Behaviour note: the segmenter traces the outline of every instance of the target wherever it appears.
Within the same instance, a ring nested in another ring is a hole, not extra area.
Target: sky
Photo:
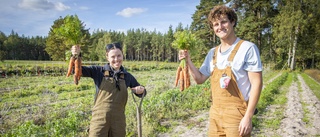
[[[170,25],[175,29],[180,22],[185,27],[190,26],[192,21],[192,16],[196,10],[196,6],[200,4],[200,0],[0,0],[0,31],[6,34],[7,36],[11,34],[12,30],[20,36],[48,36],[48,33],[55,20],[59,19],[59,17],[64,17],[67,15],[77,15],[80,20],[84,23],[85,29],[89,29],[90,33],[97,30],[116,31],[121,31],[125,32],[130,29],[139,29],[143,28],[148,31],[152,31],[156,30],[157,32],[166,33],[168,30]]]

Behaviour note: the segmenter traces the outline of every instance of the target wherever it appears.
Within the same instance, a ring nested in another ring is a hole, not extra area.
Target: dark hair
[[[235,22],[234,26],[232,27],[236,27],[237,23],[237,15],[233,9],[228,7],[224,5],[217,5],[219,6],[214,6],[214,7],[210,12],[208,16],[208,22],[211,29],[213,29],[212,22],[213,22],[220,17],[224,15],[228,16],[227,17],[230,21],[231,22]]]
[[[116,42],[116,43],[107,44],[106,47],[106,52],[107,54],[110,50],[115,49],[120,49],[122,52],[122,47],[120,43]]]

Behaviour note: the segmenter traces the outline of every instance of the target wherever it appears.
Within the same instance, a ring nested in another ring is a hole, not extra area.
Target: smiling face
[[[121,50],[117,48],[115,48],[110,50],[108,51],[110,52],[106,53],[106,57],[109,62],[111,67],[117,71],[118,70],[119,70],[122,64],[123,60],[123,55]]]
[[[221,15],[219,18],[215,19],[212,23],[212,25],[214,32],[219,38],[224,39],[228,39],[229,37],[230,36],[234,34],[234,30],[233,25],[234,27],[235,23],[230,21],[226,15]]]
[[[237,16],[235,12],[230,8],[224,5],[217,5],[219,6],[215,6],[210,12],[208,16],[209,25],[216,35],[223,40],[225,40],[229,38],[235,37],[234,28],[236,27],[237,23]]]

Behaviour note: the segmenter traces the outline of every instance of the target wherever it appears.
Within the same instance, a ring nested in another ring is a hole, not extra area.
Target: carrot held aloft
[[[77,86],[78,84],[78,83],[82,74],[82,70],[81,65],[82,67],[81,57],[78,56],[75,60],[74,67],[75,65],[74,70],[75,70],[74,77],[74,81]]]
[[[79,82],[82,75],[82,66],[81,68],[82,64],[82,60],[81,57],[78,57],[79,60],[78,61],[79,65],[80,63],[79,67],[80,65],[78,72],[79,70],[78,81],[79,79]]]
[[[69,77],[71,75],[73,68],[75,60],[75,57],[72,56],[70,59],[70,61],[68,67],[67,75],[65,76]]]
[[[179,82],[180,76],[180,71],[182,71],[182,68],[179,66],[177,69],[176,73],[175,86],[176,87],[177,87]]]
[[[185,79],[184,84],[186,90],[190,85],[190,79],[189,68],[187,64],[184,69],[184,77],[185,77],[184,81]]]
[[[180,70],[179,84],[180,84],[180,91],[183,91],[184,89],[184,74],[183,70],[184,72],[183,68],[181,72]]]

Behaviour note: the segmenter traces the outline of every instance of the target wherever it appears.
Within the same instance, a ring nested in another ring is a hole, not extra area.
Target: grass
[[[93,81],[89,78],[82,78],[78,86],[74,85],[72,77],[58,76],[38,76],[30,77],[13,75],[15,76],[0,79],[0,107],[1,105],[0,113],[4,122],[0,127],[1,136],[87,136],[86,129],[89,125],[89,121],[91,118],[91,108],[93,105],[94,88]],[[173,125],[161,125],[159,121],[182,119],[186,119],[188,116],[196,114],[197,110],[201,109],[208,108],[208,90],[203,91],[203,89],[208,89],[208,84],[198,86],[192,85],[188,91],[180,92],[178,88],[174,88],[173,84],[175,77],[175,69],[170,69],[173,63],[148,63],[143,67],[137,63],[132,62],[132,65],[139,65],[140,69],[132,69],[131,73],[136,77],[141,84],[147,86],[148,94],[144,100],[142,110],[143,134],[149,136],[154,136],[160,132],[165,132],[171,129]],[[136,123],[136,110],[131,96],[129,96],[126,109],[127,123],[127,136],[137,136]],[[177,113],[178,110],[185,113]]]
[[[284,117],[285,106],[287,102],[287,98],[286,95],[288,91],[288,90],[292,83],[295,76],[294,74],[290,73],[287,78],[287,79],[284,83],[279,89],[280,89],[278,93],[275,97],[273,102],[270,103],[270,105],[278,106],[277,109],[274,110],[274,112],[267,112],[268,114],[266,115],[270,118],[264,120],[262,124],[266,127],[269,128],[274,129],[272,130],[280,128],[281,121]]]
[[[313,92],[318,99],[320,100],[320,86],[319,81],[318,83],[315,79],[311,78],[311,76],[305,73],[302,73],[301,75],[305,82]]]
[[[67,78],[64,76],[35,76],[31,77],[21,76],[15,76],[6,78],[0,78],[0,113],[3,124],[0,125],[0,136],[77,136],[87,136],[86,130],[89,125],[91,117],[91,109],[93,105],[93,99],[95,90],[93,82],[90,78],[82,78],[78,86],[73,83],[72,77]],[[156,136],[160,133],[170,132],[178,123],[174,121],[185,121],[189,128],[194,125],[188,119],[199,114],[198,112],[209,111],[210,103],[210,86],[209,81],[201,85],[195,85],[193,80],[190,88],[182,92],[177,88],[174,87],[175,71],[179,63],[151,62],[125,62],[128,68],[129,72],[133,74],[140,83],[146,87],[148,93],[143,102],[142,107],[142,120],[143,136]],[[259,115],[263,115],[266,107],[271,104],[284,104],[286,100],[280,87],[287,87],[290,82],[293,78],[293,74],[285,72],[277,72],[273,73],[263,73],[264,81],[272,78],[280,73],[281,75],[266,86],[262,93],[258,108],[259,108]],[[126,108],[127,126],[127,136],[137,136],[137,132],[136,109],[130,94]],[[280,123],[276,120],[269,121],[269,125]],[[316,91],[320,88],[315,85]],[[277,111],[276,116],[281,116]],[[308,78],[306,74],[301,76]],[[256,124],[262,121],[255,121]],[[23,62],[31,64],[33,62]],[[56,64],[55,62],[50,64]]]
[[[276,112],[271,112],[267,111],[267,107],[271,105],[279,104],[283,104],[286,102],[285,95],[285,90],[280,90],[282,87],[282,85],[286,85],[286,87],[288,87],[288,83],[290,83],[291,75],[290,75],[286,72],[285,72],[271,82],[263,89],[261,93],[259,102],[257,106],[259,113],[253,117],[253,124],[255,128],[259,129],[263,127],[271,128],[275,128],[280,126],[280,122],[283,116],[282,112],[283,108],[275,111]],[[272,76],[277,75],[279,74],[272,74],[274,75],[270,75],[270,77],[274,77]],[[267,118],[270,117],[272,118]]]

